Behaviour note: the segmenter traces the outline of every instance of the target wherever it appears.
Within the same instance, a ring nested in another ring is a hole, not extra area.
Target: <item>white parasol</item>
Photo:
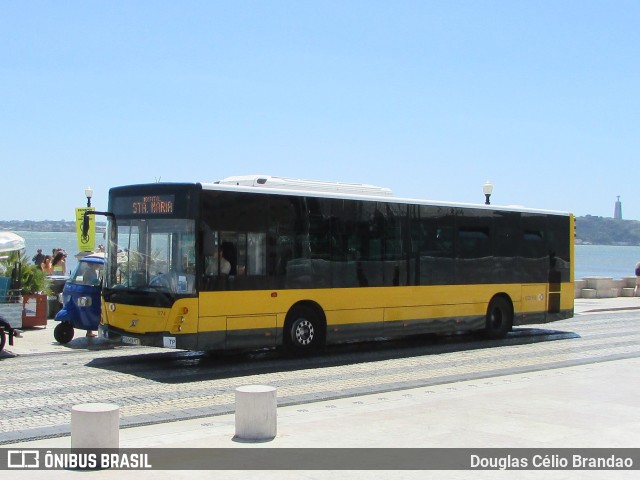
[[[0,252],[8,252],[20,250],[25,249],[25,240],[18,235],[8,231],[0,231]]]

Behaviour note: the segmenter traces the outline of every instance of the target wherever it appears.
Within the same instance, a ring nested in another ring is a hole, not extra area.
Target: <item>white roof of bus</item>
[[[349,184],[337,182],[323,182],[311,180],[293,179],[287,179],[283,177],[274,177],[266,175],[249,175],[229,177],[217,182],[201,184],[204,190],[235,191],[269,194],[292,195],[328,198],[363,200],[399,203],[405,203],[448,207],[471,208],[507,211],[567,215],[571,213],[564,211],[547,210],[511,205],[507,206],[478,204],[397,197],[393,196],[391,189],[363,184]]]
[[[331,182],[303,179],[298,179],[265,175],[247,175],[245,176],[236,176],[228,177],[215,183],[227,185],[260,187],[272,189],[298,190],[301,191],[317,191],[325,193],[355,194],[360,195],[393,196],[392,190],[388,188],[365,184],[358,184],[339,182]]]

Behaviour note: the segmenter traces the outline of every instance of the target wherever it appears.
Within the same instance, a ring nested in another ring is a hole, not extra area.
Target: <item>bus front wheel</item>
[[[286,340],[286,345],[296,352],[304,352],[316,350],[323,344],[324,332],[324,327],[319,315],[313,308],[305,305],[301,305],[293,308],[289,313],[287,317]]]
[[[513,309],[510,303],[506,298],[498,296],[492,299],[487,310],[486,319],[486,324],[484,333],[485,338],[494,339],[504,338],[511,330],[513,323]]]

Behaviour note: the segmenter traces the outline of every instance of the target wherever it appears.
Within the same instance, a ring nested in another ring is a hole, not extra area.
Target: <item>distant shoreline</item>
[[[20,221],[15,220],[11,221],[0,221],[0,230],[20,231],[41,232],[76,232],[76,221],[70,221],[61,220],[57,221]],[[96,222],[96,226],[106,227],[106,222]]]

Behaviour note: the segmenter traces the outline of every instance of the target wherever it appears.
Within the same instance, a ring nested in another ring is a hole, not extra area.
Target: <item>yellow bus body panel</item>
[[[122,330],[136,334],[167,332],[175,335],[184,334],[282,328],[289,310],[298,302],[312,302],[318,305],[325,314],[328,327],[350,326],[391,322],[409,322],[413,320],[446,319],[485,316],[489,301],[497,294],[508,295],[513,305],[515,315],[544,314],[548,309],[549,285],[545,283],[540,284],[466,285],[354,288],[202,292],[199,298],[179,299],[171,309],[117,304],[115,312],[110,311],[107,304],[104,309],[106,323]],[[561,311],[573,310],[573,283],[561,283]]]
[[[395,287],[375,287],[355,289],[344,288],[340,289],[273,290],[212,292],[202,293],[200,297],[200,310],[201,322],[206,323],[211,317],[254,318],[256,328],[271,326],[271,315],[277,315],[277,326],[282,327],[287,313],[293,305],[301,301],[310,301],[319,305],[325,313],[328,325],[351,324],[478,315],[484,315],[490,300],[497,293],[504,293],[512,299],[516,313],[520,308],[521,285],[484,285],[464,286]],[[234,324],[242,325],[242,321],[235,321]],[[538,311],[543,311],[545,306],[541,306]],[[209,328],[200,328],[201,332]]]
[[[155,307],[134,306],[123,304],[117,304],[114,311],[110,310],[108,301],[103,311],[106,317],[106,323],[131,333],[140,334],[155,332],[169,332],[175,334],[181,334],[198,333],[198,302],[196,298],[178,299],[171,309]]]

